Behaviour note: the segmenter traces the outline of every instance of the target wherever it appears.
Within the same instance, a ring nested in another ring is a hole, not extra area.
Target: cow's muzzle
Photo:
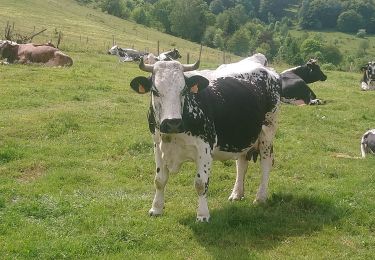
[[[170,134],[175,133],[181,133],[184,131],[182,119],[164,119],[160,126],[160,130],[162,133],[166,133]]]

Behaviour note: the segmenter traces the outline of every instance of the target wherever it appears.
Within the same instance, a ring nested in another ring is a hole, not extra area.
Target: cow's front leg
[[[198,151],[197,166],[197,174],[195,178],[195,187],[198,194],[198,202],[197,217],[197,221],[202,222],[208,222],[210,217],[208,206],[207,199],[209,184],[209,180],[212,163],[211,151],[208,145],[202,149],[204,151]]]
[[[230,201],[237,200],[241,200],[244,196],[244,181],[245,175],[247,171],[248,165],[248,160],[246,159],[246,155],[243,155],[236,160],[236,170],[237,172],[235,184],[231,194],[229,198]]]
[[[149,211],[150,216],[158,216],[162,214],[163,213],[164,203],[164,193],[165,187],[169,177],[169,172],[167,167],[162,159],[161,152],[158,144],[156,142],[154,145],[154,149],[156,168],[156,174],[154,180],[155,189],[156,189],[155,195],[153,200],[152,207]]]

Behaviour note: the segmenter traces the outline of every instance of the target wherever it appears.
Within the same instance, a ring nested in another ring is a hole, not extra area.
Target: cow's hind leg
[[[239,157],[236,161],[236,170],[237,172],[235,184],[232,191],[231,195],[229,196],[229,200],[231,201],[235,200],[239,200],[243,199],[244,195],[244,179],[247,171],[248,165],[248,161],[245,153],[245,155]]]
[[[212,164],[211,150],[208,144],[207,146],[201,148],[198,152],[197,165],[197,174],[195,178],[195,187],[198,195],[197,222],[208,222],[210,217],[207,200],[210,173]]]
[[[150,216],[157,216],[162,214],[163,213],[164,205],[164,193],[165,187],[169,177],[169,173],[168,169],[163,161],[161,156],[161,152],[159,146],[155,142],[154,149],[155,156],[156,170],[156,174],[154,179],[154,183],[155,187],[156,190],[151,209],[149,211]]]
[[[269,121],[268,125],[263,125],[259,138],[260,159],[262,174],[261,182],[255,198],[254,203],[262,203],[266,201],[267,197],[269,177],[270,171],[272,167],[273,163],[273,139],[275,135],[277,126],[275,121]]]

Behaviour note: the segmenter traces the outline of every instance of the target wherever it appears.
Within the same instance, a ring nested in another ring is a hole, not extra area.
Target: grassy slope
[[[364,130],[374,127],[375,110],[373,103],[375,92],[359,92],[359,73],[328,72],[328,81],[311,85],[318,96],[329,101],[325,106],[311,107],[283,106],[279,129],[275,143],[276,159],[270,183],[270,199],[266,205],[257,207],[251,204],[259,181],[259,165],[251,164],[246,181],[246,200],[236,203],[227,202],[234,180],[235,164],[216,162],[213,170],[209,202],[212,218],[209,224],[195,224],[196,194],[193,186],[194,170],[192,164],[186,164],[180,174],[171,176],[167,191],[165,216],[158,218],[147,217],[153,194],[153,165],[152,145],[146,123],[147,96],[137,95],[129,89],[129,81],[140,72],[135,64],[119,64],[114,57],[100,53],[100,44],[87,46],[99,52],[88,52],[82,47],[66,42],[75,61],[73,68],[56,69],[33,66],[0,66],[0,259],[27,258],[102,258],[121,259],[133,257],[152,258],[202,259],[289,258],[374,259],[375,199],[374,157],[365,160],[337,158],[335,154],[342,153],[352,156],[359,156],[359,139]],[[95,35],[102,27],[112,32],[106,22],[90,22],[86,18],[79,18],[79,14],[95,13],[103,20],[122,22],[66,2],[65,9],[60,8],[56,1],[35,1],[34,8],[47,2],[46,13],[57,26],[62,10],[67,10],[65,22],[80,19],[84,33]],[[5,21],[11,16],[26,17],[26,8],[16,7],[22,0],[4,4],[0,1],[0,20]],[[15,22],[25,25],[43,21],[36,15]],[[180,48],[198,47],[181,42]],[[54,6],[59,12],[47,11]]]
[[[112,45],[114,35],[116,44],[122,47],[133,48],[157,53],[157,41],[160,41],[160,51],[168,50],[175,47],[179,49],[183,57],[182,61],[185,62],[187,53],[190,53],[190,59],[197,59],[199,52],[199,45],[174,37],[159,32],[112,16],[106,15],[99,11],[80,6],[71,0],[57,1],[59,0],[35,0],[29,1],[17,0],[10,3],[7,1],[0,1],[0,26],[4,28],[8,20],[11,24],[15,22],[15,30],[27,35],[31,35],[33,31],[38,32],[47,27],[46,32],[34,38],[34,42],[46,42],[51,39],[55,44],[57,40],[55,32],[63,31],[63,40],[60,48],[69,52],[74,52],[105,53]],[[223,53],[205,47],[202,57],[206,64],[217,64],[222,62]],[[235,59],[234,56],[229,55],[228,59]]]

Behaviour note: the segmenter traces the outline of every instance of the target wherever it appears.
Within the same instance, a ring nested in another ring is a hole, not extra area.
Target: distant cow
[[[312,104],[323,104],[322,100],[318,99],[315,94],[310,88],[307,84],[312,83],[318,81],[324,81],[328,78],[321,70],[315,59],[311,59],[304,65],[300,66],[283,71],[280,75],[282,82],[282,97],[284,101],[292,103],[297,102],[295,103]]]
[[[373,62],[370,62],[361,68],[361,69],[363,72],[363,77],[361,81],[361,89],[364,90],[375,90],[375,61],[371,61]]]
[[[141,59],[140,69],[153,74],[149,77],[140,76],[133,79],[130,84],[133,90],[141,94],[150,93],[151,100],[148,116],[149,128],[153,136],[156,168],[156,175],[154,180],[156,192],[149,214],[153,216],[162,214],[164,207],[164,191],[170,173],[177,172],[184,161],[194,161],[197,167],[195,175],[195,186],[198,196],[197,221],[208,221],[210,216],[207,201],[210,174],[213,160],[237,160],[237,175],[235,184],[229,199],[234,200],[241,200],[244,195],[244,179],[250,158],[256,160],[258,153],[261,161],[262,179],[254,202],[259,203],[266,201],[269,177],[273,161],[273,140],[276,133],[280,102],[281,82],[278,74],[271,69],[265,67],[263,61],[248,58],[237,63],[229,64],[223,69],[215,71],[205,71],[200,75],[201,71],[196,71],[199,65],[199,61],[190,65],[184,65],[177,61],[159,61],[152,65],[144,64]],[[186,72],[195,71],[191,74]]]
[[[118,56],[119,60],[119,61],[123,62],[134,61],[140,61],[141,57],[143,57],[146,55],[148,55],[148,53],[136,50],[134,49],[117,47],[119,46],[115,45],[109,49],[108,54],[114,55]]]
[[[25,44],[15,44],[9,41],[5,41],[0,44],[0,55],[4,58],[6,58],[9,63],[17,63],[24,64],[35,63],[44,64],[48,66],[70,66],[73,64],[73,60],[67,55],[63,53],[58,49],[49,45],[45,44],[35,44],[31,43]]]
[[[162,61],[167,61],[176,60],[182,57],[179,52],[178,49],[174,48],[175,49],[171,50],[161,53],[157,58],[157,60]]]
[[[362,138],[361,139],[361,154],[363,158],[365,158],[367,154],[375,154],[375,129],[372,129],[363,134]]]

